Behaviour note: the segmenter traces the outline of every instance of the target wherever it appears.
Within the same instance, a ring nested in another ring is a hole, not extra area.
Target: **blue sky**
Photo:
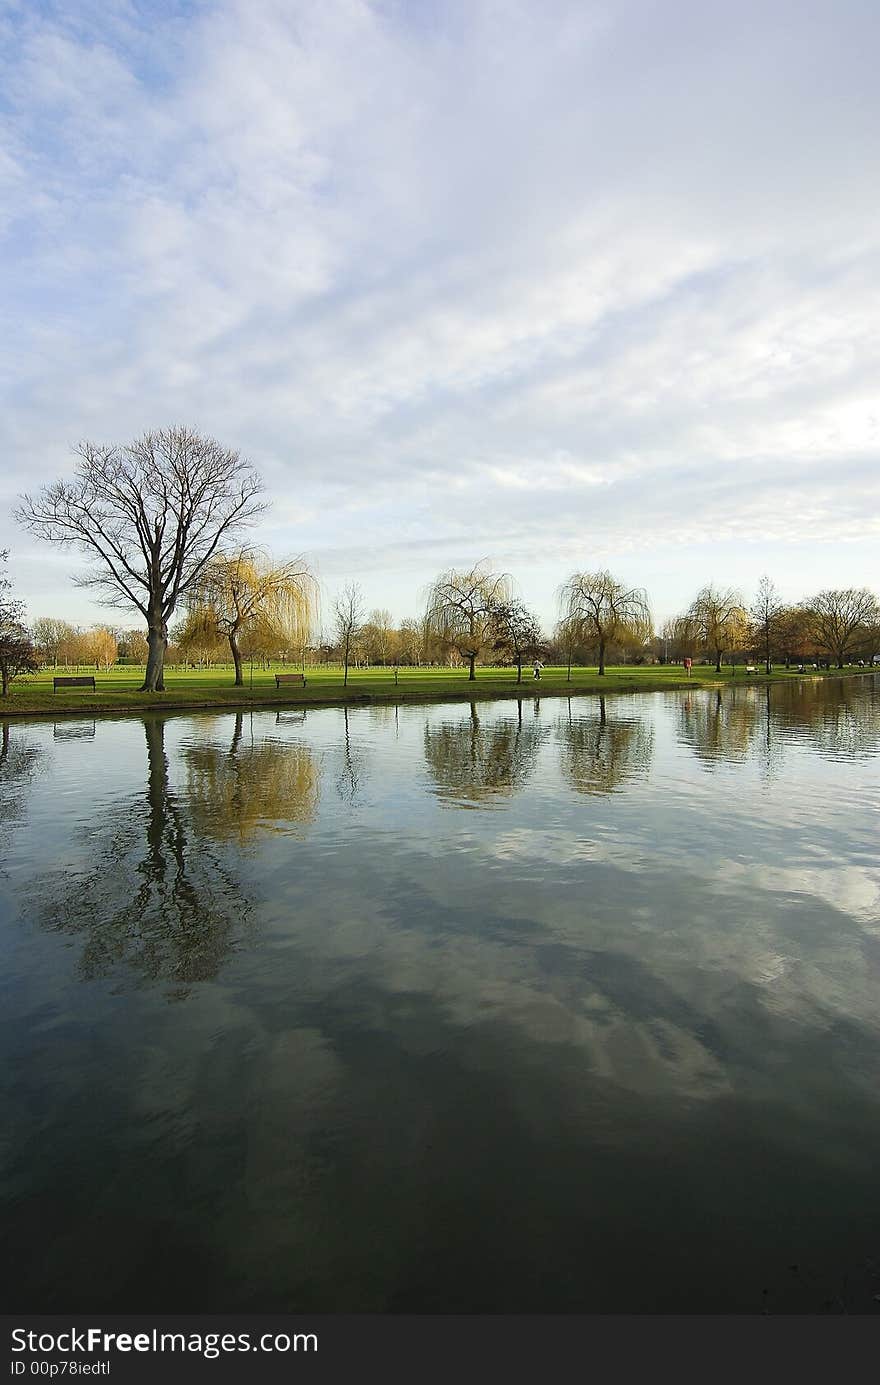
[[[68,472],[76,440],[124,441],[151,427],[183,421],[241,449],[263,472],[273,508],[257,537],[279,555],[307,553],[321,575],[326,608],[344,580],[359,579],[368,605],[417,614],[424,586],[440,568],[490,557],[550,623],[556,588],[572,570],[604,566],[649,590],[658,619],[683,607],[707,579],[752,590],[765,570],[792,600],[826,585],[878,585],[880,411],[880,98],[873,68],[880,45],[880,7],[872,3],[608,3],[500,0],[366,3],[360,0],[221,0],[217,3],[0,3],[0,228],[2,255],[0,546],[11,548],[11,573],[33,616],[56,613],[89,624],[103,613],[68,583],[78,559],[43,549],[10,519],[16,494]]]

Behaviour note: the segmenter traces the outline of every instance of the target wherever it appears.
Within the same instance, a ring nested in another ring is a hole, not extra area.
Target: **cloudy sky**
[[[880,158],[880,9],[875,0],[666,0],[0,0],[0,233],[3,239],[0,542],[32,616],[57,613],[89,624],[102,613],[68,583],[78,558],[39,547],[10,517],[17,493],[69,472],[76,440],[125,441],[148,428],[182,421],[242,450],[263,472],[273,509],[258,538],[279,555],[308,553],[322,577],[326,608],[342,581],[359,579],[367,601],[401,617],[418,612],[423,586],[440,568],[487,558],[516,577],[524,597],[550,622],[556,587],[572,570],[603,566],[649,589],[658,618],[677,611],[707,579],[753,589],[764,570],[792,600],[826,585],[880,585]]]

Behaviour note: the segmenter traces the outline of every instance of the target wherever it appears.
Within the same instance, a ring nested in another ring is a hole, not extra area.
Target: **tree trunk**
[[[139,690],[149,692],[164,691],[164,661],[168,640],[167,625],[160,613],[151,613],[148,622],[148,656],[144,682]]]
[[[605,676],[605,645],[604,641],[599,641],[599,653],[598,676]]]
[[[148,770],[147,797],[149,808],[146,838],[149,876],[154,885],[162,882],[166,872],[166,865],[163,843],[167,821],[168,795],[168,763],[164,746],[164,721],[148,715],[143,721],[147,747]]]
[[[518,656],[517,665],[518,669],[517,680],[517,684],[521,684],[522,680],[522,660],[521,656]]]
[[[230,745],[230,757],[235,758],[243,735],[243,713],[240,711],[236,713],[233,734]]]
[[[236,631],[229,631],[228,637],[234,665],[235,672],[234,687],[240,687],[244,685],[242,662],[240,650],[237,643]]]
[[[475,681],[475,662],[476,654],[471,652],[468,656],[469,662],[469,670],[468,681]]]
[[[721,668],[722,650],[716,650],[716,659],[715,672],[719,674],[721,673]]]
[[[8,694],[9,678],[7,669],[4,666],[0,672],[0,680],[2,680],[2,692],[0,692],[0,696],[5,698]]]

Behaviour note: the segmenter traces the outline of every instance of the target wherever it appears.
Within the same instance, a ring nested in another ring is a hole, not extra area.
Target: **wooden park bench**
[[[96,686],[94,676],[89,676],[62,676],[53,678],[53,693],[57,691],[59,687],[89,687],[96,692]]]
[[[304,673],[290,673],[286,674],[275,674],[276,689],[284,685],[292,685],[305,686],[306,680]]]

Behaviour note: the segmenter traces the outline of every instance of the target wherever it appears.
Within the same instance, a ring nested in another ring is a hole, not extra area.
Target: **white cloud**
[[[329,570],[367,573],[371,596],[404,615],[415,595],[400,573],[487,553],[533,566],[536,600],[552,588],[549,561],[623,560],[632,579],[660,582],[660,606],[685,599],[708,535],[725,542],[730,581],[771,564],[773,545],[851,540],[821,581],[862,581],[876,525],[880,316],[880,200],[871,174],[879,100],[871,66],[880,24],[870,6],[642,5],[443,3],[422,7],[349,0],[239,3],[208,5],[10,7],[1,25],[9,108],[0,155],[7,333],[0,355],[6,402],[0,543],[14,547],[20,587],[40,609],[59,597],[52,570],[7,519],[13,494],[66,469],[69,444],[85,435],[124,440],[146,427],[183,419],[247,451],[264,471],[278,505],[266,538],[278,548],[312,551]],[[804,549],[776,557],[776,569],[809,570]],[[664,573],[663,546],[675,548],[677,573]]]

